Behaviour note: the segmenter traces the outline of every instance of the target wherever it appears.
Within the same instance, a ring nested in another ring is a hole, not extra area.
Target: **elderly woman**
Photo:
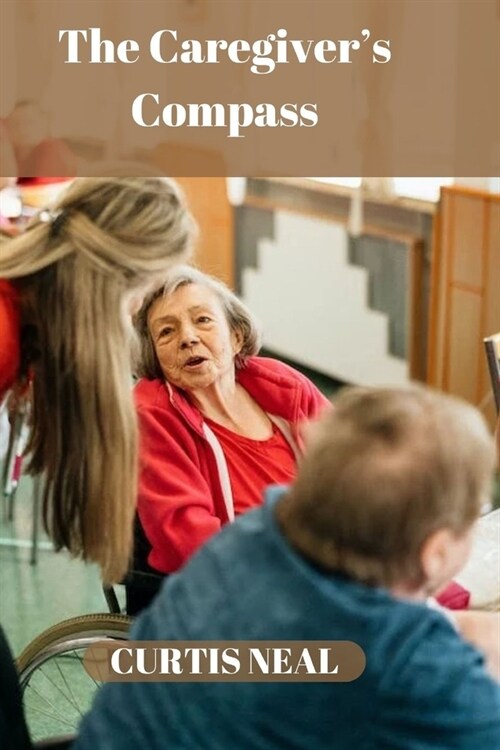
[[[180,266],[172,271],[163,286],[147,298],[138,315],[137,324],[142,344],[141,379],[135,391],[141,434],[141,472],[138,506],[139,518],[151,546],[148,562],[153,569],[165,573],[177,570],[197,548],[236,516],[260,504],[264,486],[287,483],[295,477],[297,460],[302,451],[300,423],[316,418],[330,403],[306,377],[281,362],[256,356],[259,349],[259,334],[252,315],[233,293],[219,281],[192,268]]]

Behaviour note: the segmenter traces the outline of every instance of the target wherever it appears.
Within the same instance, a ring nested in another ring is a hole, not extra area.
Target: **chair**
[[[483,339],[485,348],[491,382],[496,408],[497,414],[500,414],[500,332]]]
[[[148,564],[147,559],[152,546],[146,536],[137,514],[136,514],[134,525],[134,544],[132,567],[120,583],[125,586],[126,598],[125,613],[130,616],[135,616],[149,605],[160,589],[163,580],[166,576],[153,568]],[[113,585],[103,585],[103,592],[111,613],[120,613],[121,609]]]
[[[5,459],[2,482],[3,488],[3,495],[7,500],[8,504],[7,513],[7,520],[13,521],[14,501],[21,473],[22,465],[22,458],[26,445],[26,440],[28,417],[28,410],[26,407],[17,411],[11,423],[7,452]]]
[[[30,411],[29,403],[27,399],[17,410],[11,424],[8,442],[7,452],[5,457],[2,480],[2,492],[3,500],[6,505],[4,512],[5,519],[12,523],[14,516],[15,499],[22,471],[23,457],[28,442]],[[39,475],[34,478],[33,487],[33,520],[31,546],[30,564],[35,565],[37,562],[41,499],[43,494],[43,477]]]
[[[94,613],[74,617],[55,624],[41,633],[26,646],[16,660],[17,676],[12,668],[8,674],[11,661],[7,648],[4,644],[2,665],[8,675],[0,674],[0,689],[4,685],[3,693],[7,696],[20,692],[27,726],[35,742],[35,749],[40,750],[36,743],[47,742],[39,748],[63,750],[69,741],[68,732],[74,735],[77,731],[82,716],[89,710],[100,682],[85,670],[83,663],[84,652],[91,646],[102,641],[126,641],[132,621],[130,617],[120,615]],[[17,703],[17,715],[10,719],[18,725],[22,720],[19,697]],[[65,733],[56,742],[46,736],[50,728],[50,735]],[[5,682],[10,679],[10,686]]]

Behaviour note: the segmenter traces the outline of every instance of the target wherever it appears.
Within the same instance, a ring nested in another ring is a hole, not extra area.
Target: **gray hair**
[[[191,266],[180,265],[173,268],[165,278],[160,286],[146,296],[142,306],[135,319],[135,325],[140,339],[140,354],[136,369],[138,376],[151,380],[164,377],[158,360],[148,324],[149,311],[154,302],[161,297],[167,298],[182,286],[194,284],[206,287],[215,294],[221,305],[231,331],[240,334],[242,342],[241,350],[235,357],[235,366],[237,370],[243,367],[248,357],[257,354],[261,346],[261,334],[260,327],[252,313],[232,291],[222,281]]]

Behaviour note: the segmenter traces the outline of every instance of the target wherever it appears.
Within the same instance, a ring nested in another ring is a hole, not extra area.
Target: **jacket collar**
[[[255,400],[263,410],[270,414],[274,414],[294,423],[299,420],[300,398],[301,393],[296,377],[289,374],[281,363],[267,358],[253,357],[248,359],[245,365],[237,374],[237,380]]]
[[[266,358],[252,357],[246,361],[245,366],[238,371],[236,376],[237,380],[260,406],[266,412],[280,417],[292,423],[296,423],[300,417],[300,390],[296,380],[281,368],[279,363]],[[204,437],[203,424],[203,417],[200,411],[190,402],[189,396],[183,391],[166,381],[165,385],[170,402],[196,432]]]

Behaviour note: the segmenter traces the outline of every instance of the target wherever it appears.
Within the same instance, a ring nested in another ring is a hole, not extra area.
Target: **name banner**
[[[90,646],[85,653],[83,663],[87,672],[96,680],[115,682],[142,682],[163,681],[186,682],[350,682],[361,676],[366,666],[365,654],[359,645],[350,641],[139,641],[118,642],[102,641]]]

